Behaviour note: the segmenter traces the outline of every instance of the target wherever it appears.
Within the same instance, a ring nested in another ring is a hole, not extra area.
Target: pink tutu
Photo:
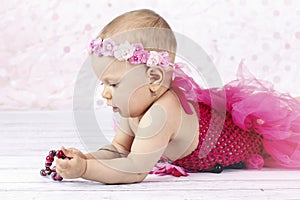
[[[264,166],[272,167],[295,168],[300,168],[300,102],[288,94],[282,94],[275,91],[269,82],[258,80],[252,75],[248,71],[241,62],[238,71],[237,80],[232,81],[224,86],[226,97],[226,106],[227,110],[232,116],[233,122],[244,130],[253,130],[263,136],[264,160]],[[200,101],[208,105],[211,105],[210,98],[210,92],[217,94],[219,90],[210,89],[206,90],[202,90],[199,95]]]
[[[195,101],[200,102],[199,112],[200,119],[205,105],[210,106],[214,110],[226,111],[226,117],[224,125],[220,130],[222,129],[219,141],[228,136],[232,135],[231,129],[240,128],[240,135],[235,132],[234,137],[246,140],[247,136],[246,132],[250,133],[253,132],[258,133],[261,138],[262,152],[259,151],[259,140],[258,136],[255,142],[248,140],[253,143],[247,145],[251,146],[243,156],[238,157],[223,155],[229,161],[223,162],[223,168],[227,165],[231,165],[239,161],[246,164],[247,168],[261,168],[261,166],[291,168],[300,168],[300,102],[295,99],[288,94],[283,94],[275,91],[271,83],[261,80],[256,79],[246,68],[241,61],[238,71],[237,79],[225,85],[223,91],[218,88],[201,89],[193,79],[184,73],[182,69],[184,65],[180,63],[175,66],[175,79],[173,80],[172,87],[177,94],[186,112],[190,113],[192,112],[188,105],[186,100]],[[207,154],[207,158],[200,158],[199,153],[201,153],[201,146],[205,136],[202,134],[200,129],[199,145],[193,153],[182,159],[173,162],[173,164],[183,166],[194,166],[194,169],[189,167],[189,171],[198,171],[207,170],[209,166],[194,165],[190,162],[202,163],[204,161],[213,165],[214,163],[218,164],[214,157],[219,157],[218,153],[223,144],[218,145]],[[206,118],[211,116],[205,115],[201,118]],[[219,115],[217,120],[221,120]]]
[[[275,91],[271,83],[261,80],[255,79],[241,62],[238,70],[237,79],[225,85],[223,91],[217,88],[201,89],[193,79],[187,75],[181,70],[184,66],[179,64],[175,66],[175,79],[173,80],[172,87],[177,94],[186,112],[190,114],[192,111],[188,105],[187,100],[199,102],[199,143],[197,148],[189,155],[183,158],[173,161],[168,161],[168,169],[179,166],[189,172],[214,171],[220,172],[223,168],[239,168],[243,167],[259,169],[264,166],[282,168],[300,168],[300,102],[288,94],[283,94]],[[204,141],[208,138],[210,140],[214,138],[217,142],[210,147],[206,153],[205,147],[208,143]],[[215,132],[220,132],[218,136],[210,135],[206,137],[207,133],[210,128]],[[160,162],[160,166],[153,169],[152,173],[161,173],[163,168]],[[220,114],[212,116],[213,111]],[[168,170],[164,170],[164,174],[168,174]],[[226,110],[226,114],[221,114]]]

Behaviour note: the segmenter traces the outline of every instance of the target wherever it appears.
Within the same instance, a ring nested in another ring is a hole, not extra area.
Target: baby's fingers
[[[76,155],[84,159],[86,159],[86,156],[79,150],[75,148],[71,147],[72,148],[67,148],[67,149],[64,147],[61,148],[63,152],[64,152],[67,157],[72,158]]]
[[[56,169],[59,169],[57,168],[62,169],[67,169],[69,166],[69,164],[68,160],[58,159],[56,161]]]
[[[70,158],[74,157],[74,156],[76,153],[76,149],[72,148],[68,148],[62,147],[61,148],[62,151],[66,157]]]
[[[62,146],[61,149],[63,151],[64,155],[68,157],[69,155],[70,157],[71,151]]]
[[[69,169],[69,163],[66,161],[68,160],[58,159],[56,161],[56,171],[61,177],[65,178],[69,177],[67,176]]]

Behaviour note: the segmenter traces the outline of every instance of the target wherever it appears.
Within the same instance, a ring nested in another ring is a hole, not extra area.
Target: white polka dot
[[[279,16],[280,15],[280,11],[278,10],[274,10],[273,12],[273,16]]]
[[[300,39],[300,31],[296,31],[298,32],[295,32],[295,37],[298,39]]]

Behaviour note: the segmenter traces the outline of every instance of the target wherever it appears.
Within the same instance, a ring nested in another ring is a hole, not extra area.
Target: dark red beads
[[[63,152],[62,150],[58,150],[56,153],[56,157],[59,158],[65,159],[64,158],[66,157]]]
[[[64,179],[56,172],[56,168],[55,166],[51,168],[52,163],[53,163],[55,155],[58,158],[67,159],[71,159],[67,157],[66,157],[63,152],[62,150],[56,150],[58,151],[52,150],[51,150],[46,158],[45,165],[45,169],[41,169],[40,171],[40,175],[43,176],[51,175],[52,179],[56,181],[61,181]]]
[[[47,174],[45,170],[43,169],[40,170],[40,175],[42,176],[46,176]]]
[[[46,158],[46,162],[48,163],[52,163],[54,161],[54,157],[48,155]]]
[[[52,164],[52,162],[45,162],[45,166],[48,167],[50,167]]]
[[[54,174],[53,172],[51,176],[54,181],[61,181],[64,179],[56,172],[54,172]]]
[[[55,150],[51,150],[50,152],[49,150],[49,156],[51,157],[55,157],[56,155],[56,151]]]

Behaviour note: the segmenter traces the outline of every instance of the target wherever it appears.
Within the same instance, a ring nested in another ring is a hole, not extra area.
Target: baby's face
[[[144,114],[153,102],[152,92],[149,89],[148,77],[146,72],[147,68],[143,65],[132,65],[127,62],[121,62],[114,59],[110,57],[98,57],[94,56],[92,60],[93,67],[104,87],[102,95],[107,101],[107,105],[113,107],[114,112],[119,112],[121,116],[126,117],[138,117]]]

